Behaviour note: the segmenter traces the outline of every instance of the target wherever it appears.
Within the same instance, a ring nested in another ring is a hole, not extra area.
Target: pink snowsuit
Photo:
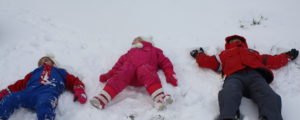
[[[168,82],[177,87],[177,80],[172,75],[176,73],[173,70],[173,66],[171,62],[168,58],[164,56],[162,50],[158,49],[148,42],[142,41],[143,47],[141,48],[134,48],[130,49],[127,53],[121,56],[118,61],[114,66],[108,73],[104,74],[108,81],[104,89],[112,98],[120,92],[129,85],[136,86],[145,86],[148,91],[150,95],[158,89],[162,88],[160,79],[157,73],[158,69],[162,69],[165,75]],[[101,83],[105,81],[100,78]]]

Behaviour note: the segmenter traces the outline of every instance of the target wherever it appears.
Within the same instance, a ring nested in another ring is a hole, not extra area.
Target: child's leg
[[[157,73],[153,68],[147,65],[143,65],[137,69],[137,77],[139,81],[143,81],[146,88],[149,94],[152,98],[155,103],[155,107],[159,110],[161,110],[165,109],[166,105],[167,104],[171,104],[173,101],[170,96],[165,94],[162,87],[161,82]]]
[[[146,88],[149,94],[155,103],[156,102],[166,102],[166,104],[172,104],[173,102],[173,101],[170,95],[165,93],[164,92],[164,91],[161,84],[159,83],[155,83],[157,84],[150,85],[150,86]]]
[[[243,84],[240,79],[241,78],[240,75],[234,76],[236,75],[232,75],[232,76],[227,77],[225,81],[224,82],[222,90],[220,91],[218,96],[220,113],[220,117],[222,120],[225,119],[234,119],[236,116],[239,110],[239,108],[243,94],[244,88]]]
[[[152,98],[154,102],[154,107],[158,110],[164,110],[166,107],[166,105],[174,103],[173,102],[173,100],[171,96],[167,94],[165,94],[163,89],[161,83],[156,83],[151,85],[146,88],[149,94]]]
[[[12,93],[3,98],[1,102],[0,100],[0,119],[2,120],[6,120],[11,116],[9,115],[13,114],[14,110],[20,107],[24,101],[26,99],[22,99],[24,98],[24,94],[21,92],[14,92],[16,93]]]
[[[114,97],[127,87],[130,82],[135,76],[135,68],[133,65],[129,64],[124,64],[111,79],[109,79],[106,85],[103,90],[102,90],[98,96],[96,96],[90,100],[91,104],[96,107],[100,109],[104,109],[105,105],[109,103]]]
[[[43,94],[38,96],[36,101],[38,102],[36,103],[35,107],[37,114],[38,120],[54,120],[55,118],[55,111],[58,101],[58,97],[50,94]]]
[[[93,96],[95,97],[91,99],[90,102],[93,106],[99,109],[104,109],[107,104],[118,94],[113,88],[107,85],[106,85],[103,90],[102,90],[98,96]]]
[[[16,100],[19,98],[17,98],[17,94],[10,94],[12,95],[7,95],[0,103],[0,116],[1,120],[6,120],[11,116],[9,115],[13,114],[14,110],[15,109],[19,107],[18,102],[20,100]]]
[[[260,117],[269,120],[282,120],[281,109],[282,104],[281,101],[281,97],[276,93],[271,88],[266,81],[260,74],[255,74],[258,76],[253,76],[254,79],[250,79],[252,80],[252,84],[249,85],[249,88],[250,98],[252,98],[254,102],[258,105]]]

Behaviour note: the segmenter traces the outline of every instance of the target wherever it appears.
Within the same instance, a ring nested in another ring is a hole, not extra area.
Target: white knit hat
[[[148,42],[152,44],[154,44],[153,41],[153,36],[149,35],[150,36],[139,36],[142,40]]]

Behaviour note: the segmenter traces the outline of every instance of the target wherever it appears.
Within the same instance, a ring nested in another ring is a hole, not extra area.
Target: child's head
[[[242,36],[236,35],[231,35],[233,36],[229,36],[225,38],[226,42],[226,43],[230,43],[237,42],[237,41],[246,43],[246,39]]]
[[[143,48],[143,46],[144,46],[142,42],[147,42],[152,45],[153,45],[153,40],[152,42],[153,37],[151,36],[139,36],[135,38],[132,43],[132,48]]]
[[[140,37],[138,37],[134,39],[132,43],[132,45],[139,43],[144,40]]]
[[[229,43],[240,42],[242,42],[242,40],[238,38],[235,38],[230,40],[229,39]]]
[[[49,56],[45,56],[41,58],[38,63],[38,66],[40,66],[44,64],[46,64],[50,66],[54,66],[55,64],[55,63]]]
[[[151,36],[139,36],[135,38],[132,43],[133,44],[139,43],[143,41],[148,42],[152,44],[153,44],[153,37]]]
[[[248,46],[246,40],[243,36],[235,35],[231,35],[233,36],[229,36],[225,38],[226,44],[225,43],[225,48],[228,49],[236,47],[241,47],[248,48]]]

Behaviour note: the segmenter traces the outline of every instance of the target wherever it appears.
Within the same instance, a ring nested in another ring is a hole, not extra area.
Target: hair
[[[40,59],[38,62],[38,66],[41,66],[42,65],[41,61],[42,62],[41,60],[45,58],[49,59],[53,64],[54,66],[55,64],[55,62],[50,58],[52,57],[46,56],[45,56],[41,58]]]
[[[228,39],[228,43],[229,42],[233,40],[238,40],[244,42],[242,41],[244,40],[239,37],[233,37],[230,39]]]

